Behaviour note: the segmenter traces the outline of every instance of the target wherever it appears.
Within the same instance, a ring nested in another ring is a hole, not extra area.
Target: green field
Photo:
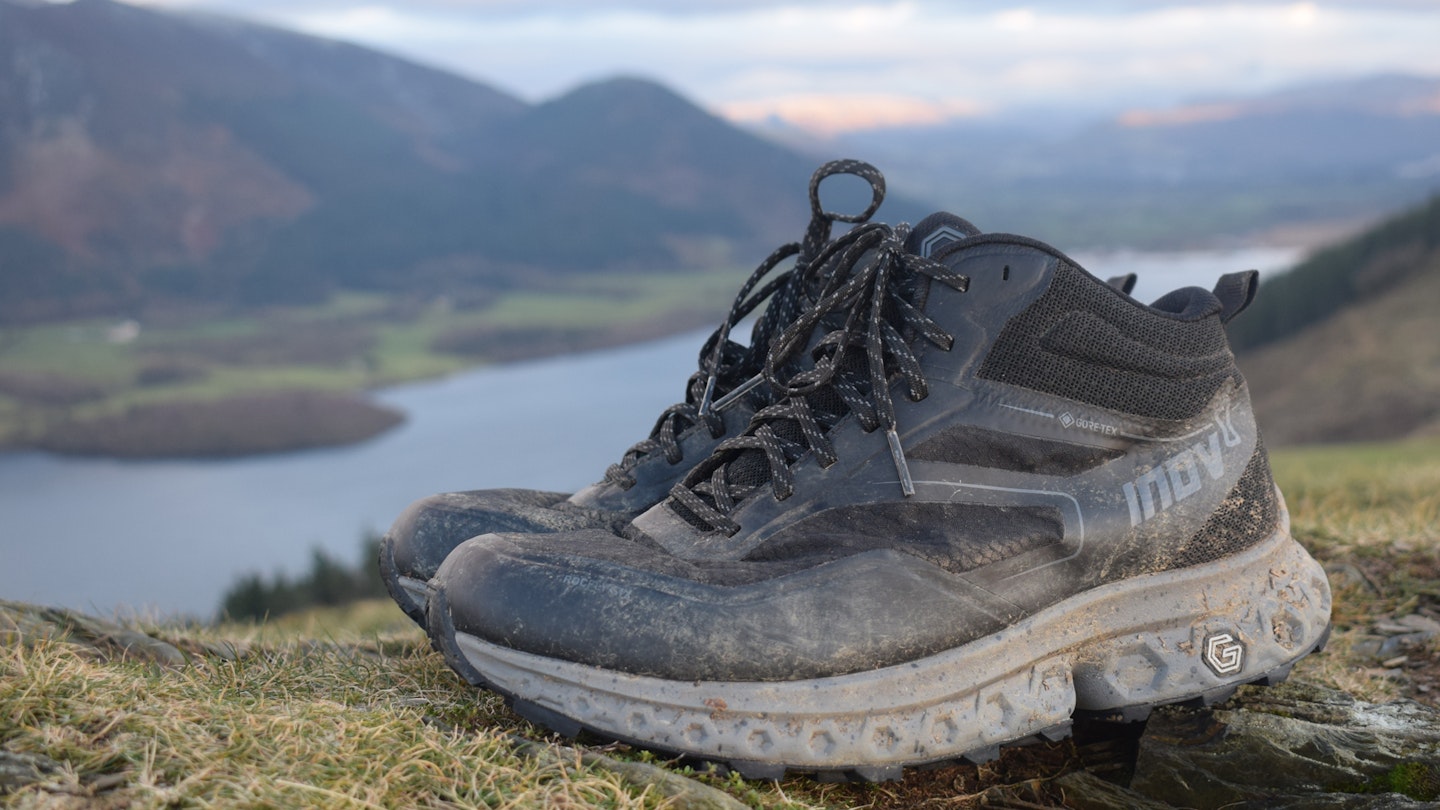
[[[99,626],[84,619],[0,603],[0,756],[33,776],[0,800],[16,807],[222,806],[433,807],[761,807],[774,808],[1061,807],[1063,777],[1093,761],[1073,740],[1008,750],[997,762],[910,773],[902,784],[826,786],[801,777],[775,783],[701,774],[624,746],[585,747],[549,736],[508,712],[497,697],[472,690],[451,674],[420,633],[387,601],[297,614],[262,625],[168,626],[129,621],[124,628]],[[1294,531],[1326,566],[1336,596],[1335,631],[1327,651],[1304,658],[1290,679],[1340,688],[1365,701],[1406,697],[1440,707],[1440,638],[1383,662],[1365,647],[1380,624],[1411,615],[1440,616],[1440,441],[1295,449],[1274,453],[1274,466],[1292,511]]]
[[[415,300],[377,294],[345,293],[319,306],[240,313],[168,313],[145,322],[95,320],[0,329],[0,447],[47,446],[46,437],[79,421],[121,417],[132,409],[164,403],[205,403],[257,392],[333,391],[358,392],[406,381],[449,374],[468,367],[644,339],[719,322],[746,273],[736,268],[695,274],[627,275],[569,279],[548,290],[502,293],[476,300]]]

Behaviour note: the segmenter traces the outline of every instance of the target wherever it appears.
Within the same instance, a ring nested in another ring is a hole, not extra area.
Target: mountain
[[[1254,304],[1229,326],[1267,441],[1276,444],[1391,439],[1424,434],[1440,434],[1440,334],[1435,313],[1440,312],[1440,200],[1440,195],[1351,239],[1317,253],[1296,268],[1262,283]]]
[[[1138,110],[1080,127],[1068,115],[1037,110],[995,119],[965,119],[938,126],[857,133],[825,145],[858,151],[887,166],[892,180],[958,211],[973,211],[982,228],[1030,233],[1069,246],[1175,246],[1208,244],[1223,238],[1262,236],[1275,227],[1311,222],[1371,221],[1388,211],[1423,200],[1440,186],[1440,77],[1385,75],[1297,86],[1254,97],[1214,98],[1161,110]]]
[[[0,140],[0,323],[132,311],[170,302],[224,305],[314,301],[337,289],[429,291],[533,285],[559,274],[615,269],[671,269],[753,261],[779,242],[797,237],[808,213],[803,192],[815,161],[725,124],[657,83],[621,78],[590,85],[536,106],[495,88],[363,48],[218,17],[155,11],[104,0],[63,3],[0,1]],[[891,218],[925,212],[897,199],[885,208]]]

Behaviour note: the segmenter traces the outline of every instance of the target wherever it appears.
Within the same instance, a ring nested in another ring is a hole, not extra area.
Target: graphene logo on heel
[[[1206,638],[1202,658],[1206,665],[1218,676],[1226,676],[1233,675],[1241,671],[1244,665],[1245,653],[1245,646],[1230,633],[1220,633]]]

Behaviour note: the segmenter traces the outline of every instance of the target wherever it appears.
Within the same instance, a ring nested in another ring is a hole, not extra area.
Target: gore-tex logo
[[[1177,453],[1122,487],[1128,506],[1132,526],[1136,526],[1201,490],[1207,477],[1213,481],[1220,481],[1226,473],[1222,447],[1234,447],[1241,443],[1241,438],[1230,422],[1230,413],[1228,407],[1221,416],[1216,418],[1217,429],[1211,432],[1205,439]]]
[[[1061,425],[1067,429],[1072,428],[1095,432],[1110,436],[1117,435],[1118,430],[1116,426],[1081,417],[1077,417],[1069,412],[1064,412],[1059,418]]]

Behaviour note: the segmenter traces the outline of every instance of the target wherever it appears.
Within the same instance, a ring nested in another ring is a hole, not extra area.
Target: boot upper
[[[633,673],[685,680],[783,680],[822,677],[899,664],[985,636],[1081,591],[1126,578],[1203,564],[1260,542],[1277,530],[1277,496],[1243,383],[1225,338],[1223,323],[1245,304],[1232,292],[1185,288],[1146,306],[1092,276],[1059,251],[1024,237],[967,234],[920,262],[903,233],[846,260],[867,274],[850,292],[843,279],[831,285],[833,312],[819,313],[788,368],[772,354],[765,372],[778,401],[761,409],[741,437],[724,441],[659,503],[635,518],[620,537],[609,531],[562,532],[542,539],[515,533],[478,537],[455,550],[439,573],[458,630],[525,651]],[[888,271],[865,265],[892,260]]]

